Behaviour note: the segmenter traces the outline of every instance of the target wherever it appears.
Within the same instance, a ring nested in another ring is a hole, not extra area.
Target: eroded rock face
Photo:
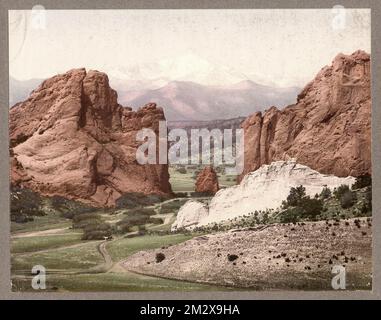
[[[272,107],[264,113],[258,112],[248,117],[242,124],[245,135],[244,171],[240,178],[242,179],[244,175],[257,169],[264,164],[268,164],[274,161],[295,158],[300,163],[308,166],[322,173],[331,174],[342,177],[349,176],[358,176],[371,173],[371,101],[370,78],[370,55],[362,51],[358,51],[349,56],[340,54],[335,58],[331,66],[324,67],[313,80],[303,90],[298,96],[297,103],[289,106],[282,110]]]
[[[191,210],[184,210],[181,207],[182,215],[181,219],[186,219],[194,222],[198,219],[197,226],[204,226],[210,224],[217,223],[252,213],[252,212],[270,209],[275,209],[281,206],[283,200],[285,200],[289,194],[291,187],[304,186],[306,190],[306,195],[313,197],[316,193],[320,193],[325,186],[332,190],[343,184],[351,186],[355,182],[355,178],[351,177],[342,178],[331,175],[324,175],[306,166],[299,164],[292,160],[288,161],[280,161],[274,162],[269,165],[264,165],[257,170],[246,175],[239,185],[234,186],[220,190],[212,199],[209,205],[208,211],[206,215],[197,215]]]
[[[176,220],[172,225],[171,228],[172,231],[185,228],[191,230],[198,224],[200,220],[204,219],[208,214],[208,210],[206,205],[198,201],[193,200],[189,200],[181,207],[177,215]]]
[[[17,104],[10,109],[11,183],[28,188],[47,196],[58,195],[98,206],[111,206],[115,204],[115,200],[124,193],[133,192],[165,194],[171,193],[167,165],[139,165],[136,161],[136,149],[142,143],[135,140],[137,131],[143,128],[150,128],[158,132],[159,120],[165,120],[163,110],[152,103],[141,108],[135,112],[118,104],[116,91],[110,88],[107,75],[97,71],[87,71],[83,69],[75,69],[63,74],[55,76],[43,82],[30,96],[26,101]]]
[[[195,185],[195,192],[214,194],[219,190],[218,178],[216,173],[212,166],[207,166],[198,174]]]

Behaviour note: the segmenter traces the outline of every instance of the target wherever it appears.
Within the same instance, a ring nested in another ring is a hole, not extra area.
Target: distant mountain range
[[[14,79],[13,77],[9,77],[9,105],[10,107],[19,102],[26,100],[32,91],[37,88],[39,84],[44,80],[42,79],[37,79],[23,80],[25,81]]]
[[[166,59],[152,63],[129,66],[119,66],[105,65],[101,71],[109,75],[110,86],[118,92],[119,103],[125,106],[129,106],[135,109],[149,102],[155,102],[164,108],[166,118],[171,121],[182,120],[205,120],[226,119],[249,115],[257,111],[262,111],[272,106],[281,108],[296,102],[296,98],[301,89],[296,87],[281,88],[263,81],[259,77],[246,75],[216,63],[212,63],[193,54],[189,54],[172,59]],[[23,81],[10,77],[10,106],[27,98],[32,90],[36,89],[43,79],[34,79]]]
[[[136,90],[128,91],[118,90],[119,100],[123,105],[130,106],[136,108],[148,102],[154,102],[163,107],[167,119],[172,121],[177,120],[204,120],[227,119],[248,115],[257,111],[262,111],[274,105],[281,108],[295,102],[300,89],[295,87],[285,88],[279,88],[261,85],[249,80],[245,80],[236,84],[220,86],[211,86],[203,85],[188,81],[173,81],[160,88],[151,90]]]

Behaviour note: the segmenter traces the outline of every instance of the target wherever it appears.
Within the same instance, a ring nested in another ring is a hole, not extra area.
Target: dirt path
[[[107,250],[106,246],[108,242],[106,241],[105,241],[100,244],[99,243],[98,249],[99,251],[103,257],[105,262],[104,263],[103,267],[107,270],[111,269],[113,265],[113,261],[111,256]]]

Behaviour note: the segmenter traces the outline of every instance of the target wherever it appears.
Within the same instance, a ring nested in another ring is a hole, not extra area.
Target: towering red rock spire
[[[10,109],[11,179],[11,183],[29,188],[47,196],[57,195],[98,206],[112,206],[122,194],[130,192],[168,194],[171,190],[167,165],[139,165],[136,160],[136,150],[140,143],[136,141],[136,132],[142,128],[152,128],[157,134],[159,121],[165,119],[163,110],[154,104],[146,105],[135,112],[118,104],[116,91],[110,88],[107,75],[97,71],[87,71],[83,69],[75,69],[66,73],[55,76],[43,82],[30,96],[26,101],[17,104]]]
[[[277,160],[287,160],[293,157],[299,163],[306,165],[322,173],[340,176],[358,176],[371,173],[371,108],[370,55],[362,51],[357,51],[350,55],[339,54],[334,60],[331,66],[324,67],[317,75],[314,80],[307,84],[298,96],[297,103],[280,110],[272,107],[263,114],[259,112],[248,117],[242,124],[245,135],[245,142],[244,171],[241,178],[247,173],[258,169],[261,165],[270,163]]]

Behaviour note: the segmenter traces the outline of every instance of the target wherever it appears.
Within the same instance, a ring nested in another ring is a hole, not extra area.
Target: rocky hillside
[[[263,113],[258,112],[248,117],[242,125],[245,133],[245,167],[241,179],[244,175],[257,169],[264,164],[268,164],[273,161],[294,158],[300,163],[308,166],[322,173],[331,174],[342,177],[349,176],[358,176],[371,173],[371,108],[370,55],[362,51],[358,51],[349,56],[340,54],[334,59],[332,65],[324,67],[317,75],[314,80],[309,83],[298,96],[297,103],[280,110],[274,107]]]
[[[281,206],[283,200],[285,200],[289,194],[291,187],[304,186],[306,190],[306,195],[313,197],[315,194],[319,194],[325,186],[333,190],[343,184],[351,186],[356,180],[352,177],[341,178],[331,175],[324,175],[306,166],[298,164],[294,161],[277,161],[268,165],[264,165],[259,169],[246,175],[239,185],[234,186],[218,191],[209,204],[209,208],[204,204],[190,207],[191,210],[186,210],[188,207],[183,206],[180,210],[179,220],[174,223],[173,229],[184,228],[192,228],[232,219],[257,211],[269,209],[275,209]],[[192,216],[196,216],[200,219],[198,220]],[[207,214],[203,213],[206,209]]]
[[[346,273],[346,289],[355,289],[372,290],[372,225],[370,217],[338,221],[329,221],[309,222],[293,224],[277,224],[247,229],[241,229],[200,236],[177,245],[139,252],[128,258],[123,265],[130,271],[154,276],[245,288],[262,289],[277,289],[332,290],[331,282],[333,277],[332,267],[336,265],[344,266]]]
[[[87,71],[83,69],[74,69],[64,74],[58,75],[43,82],[30,96],[26,101],[17,104],[10,109],[10,125],[11,181],[13,185],[25,187],[44,195],[51,196],[56,195],[98,206],[112,206],[121,195],[128,192],[167,194],[171,192],[167,165],[139,165],[135,160],[136,149],[141,142],[136,142],[136,132],[143,127],[158,131],[158,122],[165,119],[163,110],[154,104],[148,104],[135,112],[118,104],[116,91],[110,88],[107,75],[97,71]]]

